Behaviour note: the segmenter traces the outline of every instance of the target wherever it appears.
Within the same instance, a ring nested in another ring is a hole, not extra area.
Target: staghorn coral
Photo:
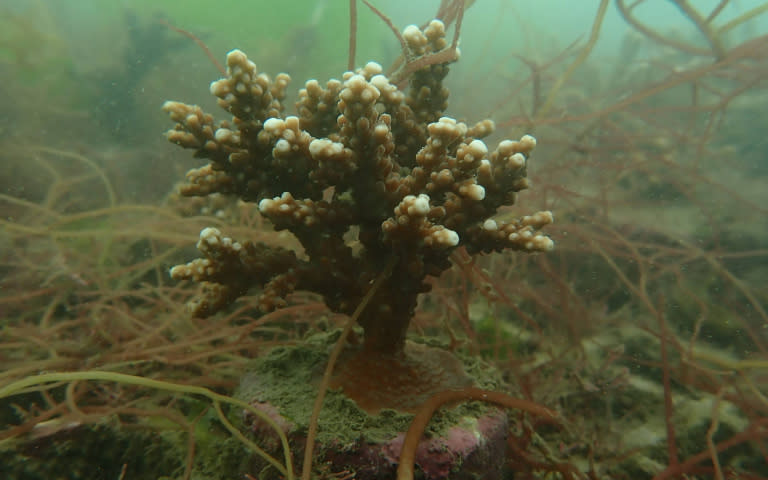
[[[171,142],[195,151],[195,156],[210,160],[208,165],[190,171],[181,193],[190,196],[232,194],[247,202],[258,202],[259,211],[279,230],[289,230],[305,248],[304,257],[286,249],[231,239],[215,228],[203,229],[197,246],[204,257],[170,270],[174,279],[190,279],[203,283],[203,291],[190,308],[195,315],[208,316],[223,308],[254,287],[262,288],[258,306],[265,311],[282,307],[293,290],[318,292],[331,310],[350,315],[391,258],[395,257],[393,271],[375,294],[359,321],[364,331],[364,349],[389,354],[404,351],[406,331],[420,294],[430,289],[425,277],[439,275],[451,265],[449,255],[461,245],[471,254],[511,249],[532,252],[549,251],[554,243],[538,230],[553,221],[551,212],[540,212],[511,221],[499,221],[492,218],[500,207],[514,204],[516,193],[528,187],[527,162],[536,140],[530,136],[503,141],[491,152],[481,138],[493,132],[493,122],[487,119],[471,127],[444,115],[449,91],[441,83],[448,71],[448,64],[427,65],[410,76],[407,95],[390,82],[376,62],[322,85],[310,79],[300,91],[295,116],[285,116],[283,103],[290,78],[285,73],[271,79],[238,49],[227,54],[227,77],[211,83],[210,91],[233,119],[217,122],[198,107],[169,101],[163,107],[177,125],[166,135]],[[445,27],[436,19],[423,30],[409,25],[402,35],[413,59],[446,49]]]

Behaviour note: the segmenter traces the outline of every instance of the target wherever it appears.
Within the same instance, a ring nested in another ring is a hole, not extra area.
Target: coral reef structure
[[[227,77],[211,83],[210,91],[233,118],[219,122],[196,106],[170,101],[163,108],[177,124],[166,135],[171,142],[191,150],[211,163],[190,171],[180,193],[191,196],[231,194],[247,202],[257,202],[260,212],[279,230],[289,230],[305,248],[302,255],[288,249],[229,238],[215,227],[202,230],[198,246],[203,257],[171,269],[173,279],[193,279],[204,286],[190,310],[197,316],[208,316],[222,309],[254,287],[260,288],[259,307],[266,312],[286,305],[286,296],[297,289],[320,293],[330,310],[351,315],[386,266],[395,265],[360,317],[366,351],[393,355],[404,352],[406,333],[420,293],[430,290],[425,278],[438,275],[450,267],[450,253],[460,246],[472,254],[510,249],[531,252],[550,251],[554,242],[538,230],[553,221],[552,212],[544,211],[510,221],[493,219],[500,207],[514,204],[516,193],[528,187],[527,162],[536,142],[532,136],[502,141],[491,151],[481,139],[494,131],[493,121],[485,120],[471,126],[444,115],[449,91],[441,84],[448,71],[447,64],[428,64],[409,77],[407,94],[391,82],[375,62],[323,85],[310,79],[299,92],[296,116],[283,115],[285,94],[290,78],[285,73],[270,79],[238,49],[227,54]],[[447,48],[444,24],[436,19],[423,29],[408,26],[403,33],[409,59],[418,59]]]

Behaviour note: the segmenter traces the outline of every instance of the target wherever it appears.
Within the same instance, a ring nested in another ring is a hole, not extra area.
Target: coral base
[[[332,388],[341,390],[361,408],[372,415],[384,409],[392,409],[403,412],[414,413],[429,397],[440,392],[451,389],[459,389],[472,386],[473,381],[465,372],[461,361],[448,351],[411,342],[407,342],[404,352],[398,355],[376,354],[351,349],[340,357],[331,384]]]
[[[409,344],[404,354],[394,358],[364,356],[353,349],[342,356],[332,390],[327,395],[320,418],[314,465],[324,473],[353,474],[356,480],[394,479],[405,435],[415,409],[431,394],[451,388],[460,388],[476,382],[487,385],[488,379],[476,378],[483,375],[494,376],[493,371],[464,364],[449,352],[424,345]],[[425,479],[502,479],[509,422],[506,412],[480,404],[465,404],[443,409],[436,414],[416,452],[416,469]],[[254,372],[244,378],[239,397],[270,415],[288,436],[295,463],[302,459],[312,406],[328,349],[328,342],[290,347],[281,347],[261,361]],[[262,422],[250,417],[245,420],[257,443],[281,458],[277,434]],[[255,476],[264,465],[255,458],[248,473]],[[465,367],[472,370],[465,374]]]

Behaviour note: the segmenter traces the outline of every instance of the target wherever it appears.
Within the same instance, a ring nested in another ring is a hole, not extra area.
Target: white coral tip
[[[389,85],[389,79],[384,75],[378,74],[371,77],[370,83],[378,89],[382,90]]]
[[[433,233],[433,237],[436,242],[442,246],[447,247],[452,247],[458,245],[460,239],[458,233],[452,230],[444,228]]]
[[[418,26],[414,25],[409,25],[404,28],[403,32],[403,36],[407,41],[411,41],[412,39],[416,39],[422,36],[422,33]]]
[[[412,200],[411,204],[408,208],[408,214],[414,216],[425,216],[429,213],[430,209],[429,203],[430,199],[426,194],[421,194],[417,197],[409,196]]]
[[[311,141],[308,148],[311,156],[317,160],[319,156],[330,157],[340,154],[343,150],[344,146],[340,143],[334,142],[328,139],[323,138],[319,139],[315,139]]]
[[[485,189],[482,185],[472,184],[466,187],[465,193],[466,197],[472,200],[477,201],[482,201],[485,197]]]
[[[291,150],[291,144],[287,141],[284,139],[280,139],[275,145],[274,149],[274,153],[278,154],[279,155],[283,155],[289,153]]]
[[[383,68],[380,64],[376,62],[370,61],[365,66],[363,70],[368,74],[371,75],[377,75],[382,73],[383,72]]]
[[[285,128],[285,121],[279,118],[269,118],[264,122],[263,127],[269,134],[276,136],[280,135]]]
[[[497,231],[498,229],[498,225],[496,221],[492,219],[487,219],[483,224],[483,229],[487,231]]]
[[[488,153],[488,149],[484,142],[476,139],[469,144],[469,148],[472,155],[476,158],[481,158]]]
[[[527,134],[522,137],[521,136],[520,143],[521,143],[527,148],[531,149],[532,150],[537,144],[536,138],[530,135]]]
[[[200,240],[212,243],[219,237],[221,236],[221,231],[216,228],[212,227],[208,227],[203,229],[200,233]]]
[[[246,54],[242,51],[238,49],[234,49],[228,53],[226,58],[228,66],[232,66],[238,64],[246,62],[247,58]]]

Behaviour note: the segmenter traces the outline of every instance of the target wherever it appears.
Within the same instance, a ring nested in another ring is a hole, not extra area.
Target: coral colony
[[[277,230],[289,230],[303,246],[303,255],[280,247],[229,238],[215,227],[202,230],[197,246],[203,257],[171,269],[173,279],[190,279],[202,283],[202,291],[190,307],[195,316],[210,316],[254,288],[260,288],[259,308],[267,312],[286,305],[286,297],[296,289],[319,293],[332,311],[351,315],[385,267],[395,265],[360,317],[364,351],[396,356],[405,354],[406,333],[420,294],[429,290],[426,276],[438,276],[451,266],[450,253],[462,245],[470,255],[508,249],[539,253],[553,248],[553,241],[538,230],[553,221],[552,212],[544,211],[512,220],[493,219],[500,207],[514,204],[516,193],[528,187],[527,160],[537,141],[531,136],[502,141],[491,151],[481,139],[493,132],[494,122],[487,120],[469,126],[445,115],[449,91],[441,84],[448,71],[447,64],[429,64],[409,75],[407,94],[384,75],[381,65],[372,62],[325,84],[310,79],[299,92],[295,116],[284,115],[285,91],[290,79],[288,75],[266,76],[238,49],[227,54],[227,77],[211,83],[210,91],[232,118],[218,123],[198,107],[169,100],[163,107],[177,125],[166,134],[169,140],[210,161],[208,165],[189,171],[181,193],[188,196],[204,196],[216,193],[233,195],[247,202],[257,202],[260,211]],[[447,49],[444,23],[434,19],[423,31],[411,25],[403,33],[410,61]]]

